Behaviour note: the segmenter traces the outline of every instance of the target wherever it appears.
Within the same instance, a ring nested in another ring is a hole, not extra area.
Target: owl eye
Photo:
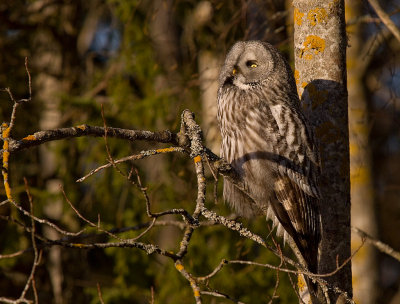
[[[246,62],[246,66],[251,68],[255,68],[259,65],[255,62],[257,61],[251,60],[250,60]]]

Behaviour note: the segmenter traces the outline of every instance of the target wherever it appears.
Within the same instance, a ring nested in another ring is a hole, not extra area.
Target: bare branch
[[[377,14],[382,21],[386,26],[389,29],[399,42],[400,42],[400,31],[396,26],[387,13],[383,10],[378,1],[379,0],[369,0],[369,2],[374,9]]]
[[[16,100],[13,95],[10,89],[11,88],[6,88],[0,89],[2,91],[3,91],[7,92],[9,96],[11,101],[14,103],[10,119],[10,122],[8,123],[9,127],[9,131],[10,133],[14,125],[16,117],[16,112],[19,105],[19,104],[32,101],[31,100],[32,94],[32,86],[31,77],[28,66],[28,59],[29,58],[25,57],[25,67],[28,78],[28,84],[29,98],[25,99]]]
[[[55,241],[47,239],[36,234],[35,235],[36,238],[42,241],[41,245],[37,245],[38,249],[43,249],[43,248],[55,245],[59,245],[62,243],[75,243],[79,240],[80,241],[87,239],[92,238],[96,236],[99,237],[104,236],[109,234],[105,233],[88,233],[86,234],[80,234],[76,236],[72,236],[64,237]],[[149,226],[151,226],[153,221],[148,222],[139,224],[135,226],[109,229],[108,232],[113,234],[122,233],[130,231],[134,231],[142,229],[148,229]],[[165,221],[157,220],[153,226],[173,226],[178,228],[182,230],[188,225],[183,222],[170,220]],[[22,254],[33,251],[33,247],[25,249],[9,254],[0,255],[0,259],[11,258],[22,255]],[[25,226],[11,217],[6,217],[2,216],[2,218],[6,218],[11,221],[16,223],[24,228],[27,232],[31,232],[30,228]],[[215,223],[210,221],[204,221],[199,223],[200,226],[206,226],[215,225]],[[134,241],[138,238],[130,239]]]
[[[200,293],[204,295],[207,295],[219,298],[223,298],[232,301],[234,303],[241,304],[245,304],[245,302],[239,301],[232,298],[228,295],[215,290],[213,291],[201,291]]]
[[[204,281],[208,280],[219,272],[228,262],[226,259],[222,259],[218,266],[209,274],[205,276],[201,277],[197,277],[196,280],[200,281]]]
[[[128,161],[137,160],[143,159],[150,156],[161,154],[173,152],[179,152],[183,153],[185,149],[178,147],[168,147],[170,148],[166,148],[151,150],[142,151],[138,154],[132,155],[116,160],[113,161],[114,164],[117,164]],[[111,162],[106,164],[101,166],[89,172],[88,174],[81,178],[76,181],[77,182],[82,182],[87,178],[100,171],[106,168],[108,168],[112,166]]]
[[[105,129],[102,127],[85,125],[75,126],[77,127],[62,128],[36,132],[23,138],[24,139],[18,140],[10,139],[8,151],[11,152],[15,152],[35,146],[37,146],[47,142],[52,141],[85,136],[103,137],[105,134]],[[107,136],[109,137],[133,141],[142,140],[163,143],[168,143],[176,145],[178,144],[177,134],[173,133],[168,130],[155,132],[140,130],[135,130],[107,127]],[[4,153],[4,146],[0,153]]]
[[[100,285],[99,283],[95,284],[97,285],[97,289],[99,300],[101,304],[105,304],[104,303],[102,296]]]
[[[200,289],[197,284],[195,280],[190,273],[188,273],[182,264],[181,260],[177,260],[175,263],[175,267],[190,283],[190,285],[192,288],[196,303],[196,304],[200,304],[202,303],[200,295],[201,294]]]
[[[382,28],[379,32],[369,38],[366,42],[364,48],[360,57],[362,60],[358,61],[357,64],[360,65],[360,71],[361,75],[365,75],[366,71],[375,55],[380,46],[389,38],[391,34],[389,30],[386,28]]]
[[[400,252],[397,251],[388,245],[374,238],[365,232],[355,227],[351,227],[352,231],[357,233],[360,237],[368,243],[374,246],[379,250],[384,253],[394,258],[399,261],[400,261]]]
[[[152,229],[157,219],[155,218],[154,217],[149,226],[150,227],[147,227],[144,231],[134,238],[131,240],[135,241],[139,239]]]
[[[42,251],[38,252],[38,247],[37,249],[35,234],[36,234],[35,225],[35,221],[33,217],[33,200],[29,190],[28,184],[26,179],[24,178],[25,187],[29,202],[30,208],[30,212],[32,216],[31,219],[31,236],[32,244],[34,252],[34,259],[30,275],[20,296],[20,299],[24,299],[27,292],[30,286],[32,286],[32,288],[35,300],[35,303],[38,303],[38,297],[34,277],[36,270],[36,269],[39,264],[41,259]]]
[[[64,191],[63,187],[60,186],[60,187],[65,199],[70,206],[77,215],[80,218],[87,223],[92,227],[94,227],[99,231],[104,233],[107,235],[120,241],[125,241],[116,235],[115,234],[101,228],[99,219],[98,224],[95,224],[80,214],[80,213],[73,205],[66,195],[65,191]]]
[[[32,302],[32,301],[25,299],[19,299],[15,300],[3,297],[0,297],[0,303],[18,304],[26,303],[27,304],[31,304]]]
[[[57,245],[68,248],[83,249],[96,249],[113,248],[111,247],[120,248],[136,248],[145,251],[149,255],[156,253],[164,256],[172,258],[174,260],[178,259],[177,255],[169,251],[163,249],[156,245],[139,242],[132,241],[131,239],[127,239],[120,242],[96,243],[85,244],[83,243],[71,243],[60,240],[54,240],[56,241],[49,240],[45,245],[50,246]]]
[[[15,207],[25,215],[29,217],[39,223],[47,225],[52,228],[64,235],[71,236],[77,236],[84,232],[85,229],[83,229],[77,232],[69,232],[62,229],[53,223],[47,220],[39,218],[30,213],[25,210],[14,201],[13,200],[11,201],[9,200]]]
[[[151,286],[151,299],[150,304],[154,304],[154,288],[155,287]]]
[[[146,205],[146,212],[148,216],[148,217],[156,219],[162,216],[174,214],[181,215],[186,223],[192,226],[198,226],[198,220],[194,219],[190,213],[183,209],[172,209],[156,213],[153,213],[151,210],[150,201],[147,192],[147,188],[143,186],[138,172],[135,168],[135,170],[137,178],[137,184],[135,184],[139,189],[142,193],[145,199]],[[186,229],[187,225],[183,225],[182,229]],[[129,181],[129,178],[131,174],[127,177]]]
[[[9,254],[2,254],[0,255],[0,259],[13,258],[21,255],[27,252],[29,250],[27,250],[23,249],[25,250],[20,250],[16,252]]]

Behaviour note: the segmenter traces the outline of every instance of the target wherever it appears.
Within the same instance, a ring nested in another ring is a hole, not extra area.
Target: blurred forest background
[[[184,0],[73,0],[8,0],[0,2],[0,88],[9,87],[16,99],[28,97],[28,80],[23,60],[27,56],[32,80],[32,101],[20,107],[13,136],[21,138],[36,131],[85,124],[102,126],[101,104],[108,126],[148,130],[179,130],[181,111],[187,108],[196,113],[196,119],[201,122],[208,147],[218,154],[219,139],[216,121],[216,97],[218,70],[229,47],[237,40],[257,39],[266,40],[281,50],[292,64],[293,22],[291,1],[267,0],[204,1]],[[345,4],[348,39],[348,79],[351,152],[352,224],[400,251],[400,43],[385,26],[367,1],[349,1]],[[78,231],[87,226],[68,205],[60,189],[62,185],[68,198],[84,216],[96,223],[99,214],[104,229],[132,227],[148,222],[142,193],[113,169],[104,170],[81,183],[74,182],[94,168],[107,162],[106,148],[102,138],[83,137],[51,143],[11,155],[10,180],[14,196],[24,208],[30,209],[22,177],[27,179],[34,201],[35,216],[48,219],[69,231]],[[153,296],[155,303],[194,303],[192,289],[168,259],[132,248],[114,248],[90,250],[71,249],[54,246],[44,250],[41,264],[36,271],[35,279],[40,303],[99,303],[98,283],[105,303],[151,303]],[[148,192],[153,211],[175,208],[193,209],[197,186],[192,161],[177,154],[167,154],[134,163]],[[221,226],[204,226],[193,236],[185,266],[198,276],[209,274],[222,259],[243,259],[279,265],[279,259]],[[365,244],[353,260],[354,291],[356,303],[400,303],[400,263]],[[266,303],[271,300],[277,279],[277,272],[249,265],[226,267],[208,283],[209,290],[218,290],[246,303]],[[6,203],[0,206],[0,255],[31,247],[30,235],[16,222],[29,223],[29,219]],[[32,267],[32,252],[0,260],[0,297],[17,298],[23,289]],[[182,232],[175,226],[157,226],[143,238],[168,250],[177,250]],[[121,158],[155,146],[141,141],[133,144],[109,138],[108,142],[112,157]],[[288,275],[281,273],[275,303],[294,303],[298,301]],[[396,24],[400,27],[400,0],[380,0],[381,6]],[[214,206],[213,188],[208,189],[207,206],[228,217],[231,212],[222,202],[220,181],[219,186],[219,204]],[[13,105],[6,92],[0,92],[0,121],[8,121]],[[266,238],[265,220],[261,218],[253,221],[243,220],[250,229]],[[52,229],[40,226],[38,233],[51,240],[63,237]],[[132,237],[141,233],[132,228],[118,236]],[[93,234],[87,241],[107,241],[106,236]],[[232,303],[208,296],[205,303]],[[356,249],[361,243],[361,238],[355,233],[352,244]],[[0,201],[6,200],[5,191],[0,189]],[[121,168],[129,171],[129,163]]]

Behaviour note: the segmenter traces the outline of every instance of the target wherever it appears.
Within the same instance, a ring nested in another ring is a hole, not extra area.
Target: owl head
[[[225,62],[220,74],[220,86],[228,85],[229,86],[233,85],[240,89],[245,90],[251,89],[266,80],[273,79],[290,80],[291,74],[290,68],[283,57],[276,48],[267,43],[259,41],[240,41],[235,43],[227,55]]]

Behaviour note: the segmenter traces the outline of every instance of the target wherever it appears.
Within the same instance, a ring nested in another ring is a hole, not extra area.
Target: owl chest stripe
[[[281,134],[287,131],[287,125],[284,120],[285,113],[282,105],[276,104],[278,105],[274,105],[270,106],[271,113],[278,126],[278,128]]]
[[[247,138],[254,150],[258,150],[265,151],[263,150],[274,151],[273,147],[275,146],[278,141],[275,135],[276,135],[278,130],[276,125],[273,121],[273,118],[270,112],[265,109],[262,110],[258,109],[254,109],[249,112],[246,118],[242,131],[244,134],[244,138]]]

